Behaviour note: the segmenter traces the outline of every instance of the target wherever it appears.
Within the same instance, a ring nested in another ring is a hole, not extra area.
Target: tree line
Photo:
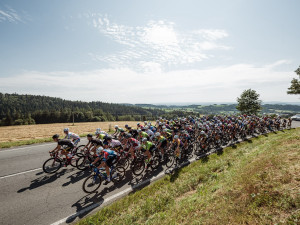
[[[156,119],[158,117],[165,114],[166,111],[154,109],[146,109],[134,106],[128,106],[120,104],[106,103],[98,101],[94,102],[71,101],[53,97],[34,95],[6,94],[0,93],[0,126],[2,126],[36,124],[61,123],[72,122],[74,117],[75,122],[85,122],[108,121],[132,121]]]

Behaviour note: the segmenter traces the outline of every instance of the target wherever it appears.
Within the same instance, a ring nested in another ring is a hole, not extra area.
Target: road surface
[[[99,206],[107,205],[112,201],[129,193],[134,189],[139,188],[150,183],[150,179],[158,179],[164,175],[164,168],[160,168],[152,173],[148,173],[136,178],[132,178],[129,172],[125,175],[129,178],[116,186],[111,183],[100,187],[99,193],[88,195],[82,191],[82,185],[84,178],[90,173],[76,170],[70,166],[59,170],[55,175],[49,175],[44,173],[41,167],[44,161],[49,158],[48,150],[55,148],[55,143],[47,143],[34,145],[0,150],[0,213],[0,224],[12,224],[16,225],[21,224],[27,224],[34,225],[70,223],[83,217],[94,210],[99,210]],[[300,127],[300,122],[293,121],[293,127]],[[84,140],[79,144],[84,144],[88,141]]]

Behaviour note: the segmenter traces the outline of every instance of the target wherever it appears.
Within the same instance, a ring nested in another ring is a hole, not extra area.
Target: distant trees
[[[98,102],[67,101],[60,98],[56,98],[44,96],[10,94],[4,94],[0,93],[0,126],[35,124],[61,123],[66,122],[72,122],[74,113],[75,122],[109,121],[122,120],[141,120],[141,118],[146,118],[148,120],[156,118],[166,112],[158,109],[145,109],[140,107],[117,104]]]
[[[299,76],[299,79],[295,78],[293,78],[291,82],[291,86],[289,87],[287,92],[288,94],[292,94],[299,95],[300,93],[300,65],[299,67],[296,71],[295,69],[295,73]]]
[[[248,90],[244,90],[239,98],[237,98],[238,105],[236,107],[241,113],[246,114],[257,114],[261,109],[261,100],[259,100],[259,96],[260,96],[256,91],[251,89],[246,89]]]

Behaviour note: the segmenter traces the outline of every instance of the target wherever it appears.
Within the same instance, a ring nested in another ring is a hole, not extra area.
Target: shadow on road
[[[73,169],[75,168],[70,169],[66,169],[66,168],[62,170],[61,171],[56,173],[52,175],[48,175],[48,174],[44,176],[38,178],[31,181],[31,184],[27,187],[21,189],[17,191],[17,193],[21,193],[27,190],[32,190],[39,187],[43,186],[43,185],[51,183],[57,180],[57,179],[65,174],[69,173],[75,170]],[[40,172],[35,175],[40,175],[44,173],[42,172]]]

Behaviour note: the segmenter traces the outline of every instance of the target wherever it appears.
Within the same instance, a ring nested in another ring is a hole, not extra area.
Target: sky
[[[299,96],[287,95],[286,92],[292,78],[296,77],[295,70],[300,66],[300,27],[299,0],[213,0],[209,1],[199,0],[118,0],[105,1],[101,0],[53,0],[49,1],[31,0],[0,0],[0,92],[7,93],[32,94],[52,96],[72,100],[113,102],[118,103],[182,103],[217,102],[234,102],[243,90],[250,88],[256,90],[264,102],[299,102]]]

